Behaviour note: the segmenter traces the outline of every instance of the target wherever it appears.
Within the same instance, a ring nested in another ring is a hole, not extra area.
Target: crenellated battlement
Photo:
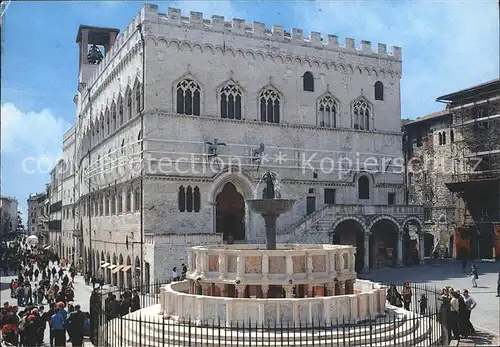
[[[218,31],[262,39],[270,40],[330,50],[356,52],[383,57],[390,58],[400,61],[402,57],[401,47],[393,46],[390,52],[387,51],[387,45],[379,43],[374,50],[370,41],[362,40],[357,48],[354,39],[350,38],[345,38],[344,45],[340,45],[338,36],[329,34],[325,37],[318,32],[312,32],[306,37],[302,29],[292,28],[291,32],[286,31],[282,26],[276,25],[272,25],[269,30],[264,23],[256,22],[249,24],[243,19],[235,18],[227,22],[223,16],[214,15],[209,19],[203,18],[203,13],[191,11],[189,16],[183,16],[180,9],[172,8],[168,8],[168,13],[159,13],[157,5],[145,5],[141,11],[145,18],[152,20],[178,26],[183,26],[208,30]]]
[[[166,24],[175,26],[219,32],[231,33],[249,38],[255,38],[268,41],[281,42],[295,45],[372,57],[400,62],[402,58],[402,49],[394,45],[389,52],[386,44],[378,43],[377,48],[373,49],[371,41],[362,40],[357,48],[354,38],[345,38],[344,44],[340,45],[338,36],[329,34],[325,37],[318,32],[312,32],[306,38],[302,29],[293,28],[290,32],[285,30],[283,26],[273,25],[268,29],[264,23],[254,21],[251,25],[243,19],[235,18],[227,22],[223,16],[214,15],[209,19],[203,18],[203,13],[191,11],[189,16],[183,16],[180,9],[168,8],[167,13],[159,13],[157,5],[145,4],[124,30],[119,33],[114,44],[106,54],[103,60],[96,68],[92,76],[89,80],[87,86],[101,85],[116,65],[120,63],[123,57],[133,51],[139,51],[141,39],[138,28],[140,24],[146,21],[150,23]],[[83,104],[88,103],[84,100]]]

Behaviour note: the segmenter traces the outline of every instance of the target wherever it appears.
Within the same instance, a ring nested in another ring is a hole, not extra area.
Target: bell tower
[[[119,29],[108,28],[80,25],[78,31],[76,41],[79,45],[79,86],[86,85],[89,79],[96,70],[98,65],[102,60],[114,43],[119,32]]]

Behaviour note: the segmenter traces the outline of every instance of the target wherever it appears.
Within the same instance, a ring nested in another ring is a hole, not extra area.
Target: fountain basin
[[[253,199],[249,200],[245,200],[251,210],[255,213],[262,215],[274,215],[278,216],[289,211],[293,206],[296,200],[288,199]]]

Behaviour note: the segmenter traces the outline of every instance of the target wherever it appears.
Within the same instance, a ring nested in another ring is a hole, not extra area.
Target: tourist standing
[[[410,287],[409,282],[405,281],[403,285],[403,289],[402,293],[404,308],[406,310],[410,310],[410,306],[412,297],[412,291]]]
[[[179,281],[179,276],[177,270],[177,269],[175,266],[172,270],[172,277],[173,281]]]
[[[425,294],[422,294],[420,300],[418,301],[420,305],[420,313],[421,315],[425,315],[427,306],[427,298]]]
[[[453,334],[453,338],[455,339],[459,339],[460,335],[459,326],[459,313],[460,305],[458,293],[454,292],[456,291],[451,291],[450,295],[451,295],[450,305],[451,319],[451,326]]]
[[[470,296],[468,290],[464,289],[463,293],[463,297],[465,302],[465,304],[467,307],[466,323],[465,332],[466,330],[468,334],[476,332],[470,320],[472,310],[477,306],[477,302]]]
[[[472,264],[471,267],[471,271],[469,276],[471,277],[472,285],[473,287],[477,287],[478,272],[477,268],[475,264]]]
[[[440,312],[440,318],[442,329],[442,334],[444,338],[444,343],[447,344],[451,341],[451,331],[452,323],[450,301],[451,299],[447,288],[443,288],[442,290],[441,297],[437,300],[441,301]]]

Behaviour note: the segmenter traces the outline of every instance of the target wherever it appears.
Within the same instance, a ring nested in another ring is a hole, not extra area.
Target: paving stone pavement
[[[479,272],[478,287],[473,289],[468,273],[462,273],[461,262],[454,260],[431,260],[425,265],[398,268],[380,269],[374,270],[370,273],[361,275],[361,277],[377,281],[407,281],[432,285],[441,288],[446,286],[450,286],[461,291],[468,288],[470,295],[477,301],[477,306],[473,311],[471,317],[471,321],[474,326],[481,331],[472,339],[462,340],[459,345],[461,346],[486,345],[499,345],[500,341],[498,337],[500,334],[500,297],[496,297],[498,274],[500,271],[500,262],[491,262],[485,261],[479,262],[475,262]],[[467,269],[471,266],[469,262]]]

